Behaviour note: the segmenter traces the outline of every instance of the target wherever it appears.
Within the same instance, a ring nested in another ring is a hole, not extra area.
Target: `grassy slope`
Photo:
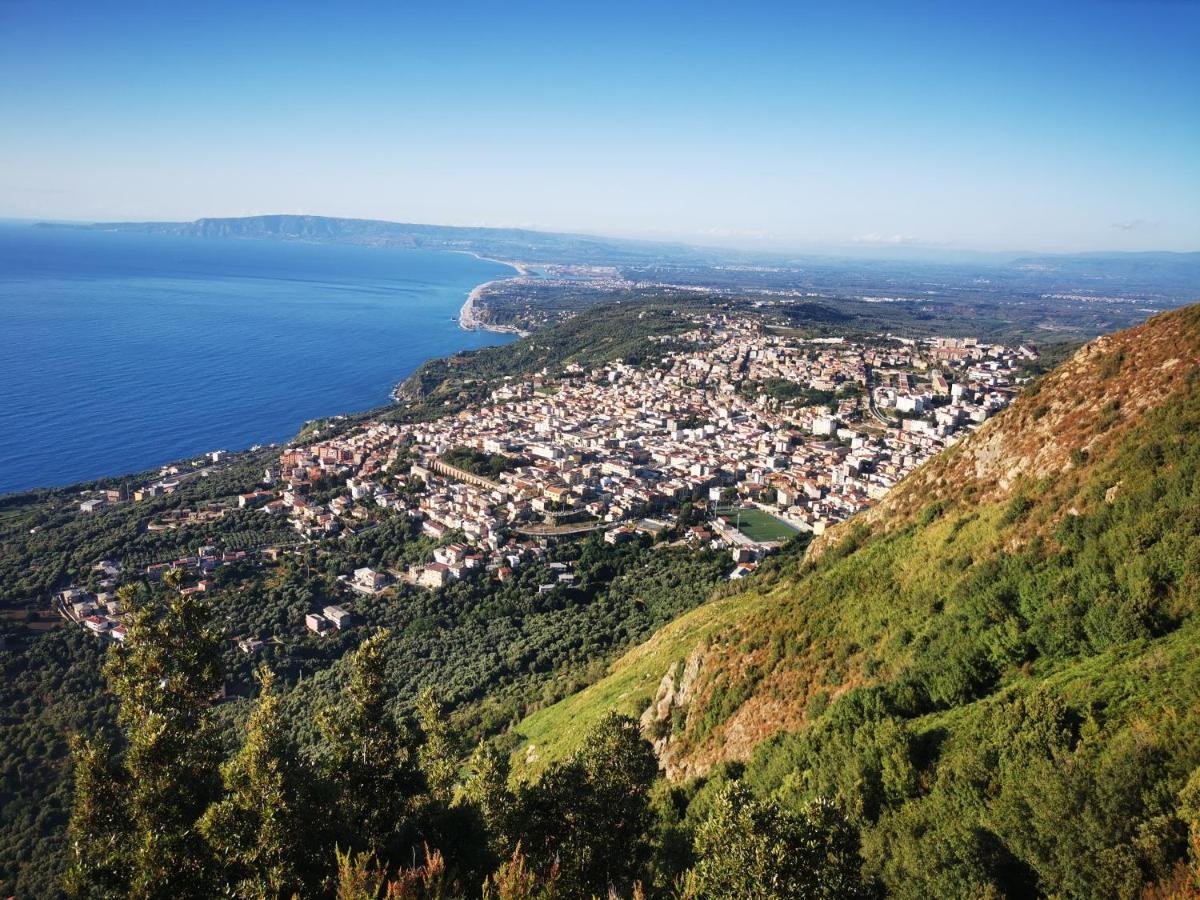
[[[568,752],[600,713],[612,706],[637,715],[646,707],[665,672],[702,643],[711,643],[684,727],[671,740],[664,757],[676,777],[701,773],[725,759],[744,759],[768,735],[803,728],[830,701],[863,684],[900,684],[921,695],[913,703],[919,729],[970,721],[972,704],[1034,682],[1062,686],[1077,704],[1102,703],[1119,719],[1158,702],[1158,691],[1173,678],[1189,697],[1199,674],[1186,653],[1197,594],[1196,544],[1174,547],[1161,521],[1184,514],[1197,495],[1193,469],[1179,462],[1197,442],[1200,307],[1191,307],[1091,344],[978,433],[919,472],[876,509],[814,548],[810,560],[749,584],[744,591],[694,611],[618,662],[606,680],[525,720],[519,730],[537,750],[535,765]],[[1105,621],[1132,616],[1118,601],[1142,593],[1156,624],[1147,632],[1105,634]],[[1061,530],[1071,508],[1083,523],[1107,517],[1111,527],[1064,552]],[[1108,678],[1102,691],[1097,678],[1113,673],[1117,657],[1136,671],[1168,673],[1162,679]],[[1151,545],[1167,547],[1154,573],[1136,556]],[[1144,535],[1113,535],[1113,527],[1146,520]],[[1109,598],[1107,606],[1090,603],[1092,593]],[[1138,695],[1121,707],[1123,690]]]
[[[583,738],[605,712],[614,709],[633,716],[639,715],[651,701],[664,673],[691,650],[721,628],[737,620],[754,601],[747,594],[712,601],[701,608],[686,614],[659,631],[653,639],[632,650],[614,664],[610,673],[605,679],[553,705],[533,713],[523,721],[518,729],[523,738],[522,757],[517,761],[524,770],[537,772],[546,761],[562,758],[581,745]]]

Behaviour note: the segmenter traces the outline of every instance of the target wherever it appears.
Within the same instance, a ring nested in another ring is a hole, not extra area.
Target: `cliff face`
[[[675,623],[620,661],[604,681],[529,718],[521,729],[541,761],[562,753],[585,724],[610,706],[640,716],[669,776],[678,779],[698,775],[727,760],[744,760],[771,735],[805,730],[842,697],[858,688],[880,686],[896,694],[905,715],[916,717],[967,707],[1031,680],[1066,677],[1100,655],[1169,642],[1194,625],[1200,581],[1200,306],[1159,316],[1134,329],[1091,342],[977,432],[906,479],[878,506],[817,540],[804,560],[782,560],[775,568]],[[1189,671],[1178,676],[1199,689],[1200,677]]]

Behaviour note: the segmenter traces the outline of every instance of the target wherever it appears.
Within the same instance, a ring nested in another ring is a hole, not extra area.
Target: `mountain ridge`
[[[686,261],[707,258],[709,251],[680,244],[518,228],[436,225],[301,214],[272,214],[241,217],[209,217],[183,222],[125,222],[95,223],[79,226],[49,225],[45,227],[81,227],[85,229],[163,234],[204,238],[269,239],[350,243],[416,249],[459,250],[523,261],[543,255],[553,260],[596,264],[617,261],[633,264],[646,264],[671,259]]]

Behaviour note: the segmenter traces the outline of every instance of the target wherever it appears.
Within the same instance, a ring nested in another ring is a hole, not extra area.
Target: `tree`
[[[64,890],[71,897],[82,898],[123,896],[128,890],[127,873],[122,856],[128,837],[123,770],[114,764],[115,756],[111,743],[102,737],[87,739],[77,735],[72,738],[73,769],[75,785],[73,809],[68,828],[69,849],[71,860],[64,882]]]
[[[1189,838],[1190,873],[1191,887],[1200,892],[1200,767],[1192,772],[1188,781],[1178,795],[1179,815],[1188,826]]]
[[[516,842],[514,835],[516,798],[508,786],[509,770],[508,758],[492,745],[481,741],[468,763],[468,776],[463,788],[461,801],[474,807],[479,814],[488,836],[489,849],[497,857],[507,856],[514,848]]]
[[[182,587],[185,577],[184,571],[180,568],[174,567],[163,573],[162,578],[163,585],[173,591],[177,591]]]
[[[544,879],[530,868],[519,844],[515,848],[510,859],[505,862],[483,883],[483,900],[554,900],[560,895],[558,891],[558,867],[554,865]]]
[[[559,866],[562,890],[568,895],[603,895],[611,889],[628,891],[648,855],[649,789],[657,774],[657,760],[649,743],[642,738],[637,721],[611,712],[590,732],[583,748],[565,763],[552,765],[538,782],[525,790],[520,800],[518,816],[529,836],[529,856],[538,872],[547,872],[555,865]]]
[[[458,760],[443,710],[431,690],[425,690],[418,699],[417,714],[423,741],[418,754],[421,768],[433,799],[445,805],[451,802],[458,771]]]
[[[370,849],[385,854],[385,860],[400,849],[399,841],[412,811],[412,800],[424,788],[411,737],[396,719],[391,707],[385,674],[385,649],[390,631],[382,629],[365,641],[350,657],[350,682],[340,701],[322,711],[317,722],[323,738],[324,763],[328,781],[334,788],[345,844],[351,848]]]
[[[340,848],[335,850],[337,866],[337,881],[336,900],[378,900],[383,893],[386,883],[386,872],[377,864],[373,855],[367,852],[342,851]]]
[[[442,853],[425,846],[423,863],[399,869],[396,879],[389,880],[386,868],[378,865],[373,854],[336,850],[337,870],[336,900],[458,900],[464,896],[458,884],[448,876]]]
[[[195,825],[217,792],[219,746],[209,710],[222,681],[218,639],[206,607],[191,597],[175,597],[165,607],[151,602],[133,612],[126,646],[113,648],[105,667],[106,679],[120,701],[118,720],[126,735],[125,779],[128,786],[128,838],[122,858],[129,874],[130,897],[210,896],[211,859]]]
[[[852,898],[866,895],[861,877],[857,833],[831,803],[817,800],[798,815],[785,811],[773,803],[756,801],[742,785],[732,784],[721,793],[712,812],[700,826],[695,837],[696,866],[686,874],[682,891],[685,898],[736,897],[748,900],[809,900],[813,898]]]
[[[247,723],[245,741],[238,754],[221,767],[225,796],[207,809],[198,826],[225,868],[225,880],[242,898],[274,898],[300,892],[313,823],[304,810],[296,776],[301,763],[290,744],[280,711],[271,671],[264,666],[257,673],[261,686],[260,698]]]
[[[688,498],[681,503],[678,512],[675,527],[675,532],[678,537],[684,537],[693,521],[694,515],[692,500]]]

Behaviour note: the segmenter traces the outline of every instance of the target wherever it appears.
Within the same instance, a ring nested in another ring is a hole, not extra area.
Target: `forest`
[[[426,557],[434,545],[414,532],[410,520],[398,516],[386,524],[336,545],[335,552],[302,551],[264,569],[251,562],[219,569],[204,604],[220,629],[219,653],[225,699],[211,711],[225,749],[235,747],[263,665],[274,673],[278,705],[287,712],[288,735],[300,746],[310,748],[320,739],[309,710],[333,700],[350,678],[346,659],[367,636],[382,630],[387,679],[400,715],[412,713],[423,690],[436,686],[447,717],[465,742],[496,738],[505,749],[512,745],[511,725],[533,711],[594,682],[604,674],[607,663],[680,614],[702,603],[727,568],[721,556],[652,544],[648,539],[612,547],[598,539],[557,547],[546,565],[570,560],[577,582],[546,595],[536,589],[552,576],[544,566],[527,566],[511,582],[461,581],[435,591],[400,585],[385,596],[347,600],[336,576],[364,563],[383,568]],[[0,763],[6,799],[0,839],[7,849],[2,869],[22,896],[51,894],[63,864],[70,786],[67,734],[101,731],[113,723],[117,705],[97,675],[105,652],[96,638],[77,629],[58,629],[15,643],[3,658],[5,679],[0,688],[6,744]],[[304,613],[334,601],[349,605],[359,623],[355,628],[320,638],[302,631]],[[255,634],[266,642],[253,657],[238,650],[235,637]]]
[[[657,789],[658,764],[636,721],[614,714],[597,723],[580,750],[533,781],[510,780],[506,755],[482,741],[467,753],[432,691],[423,692],[412,715],[399,715],[386,665],[388,630],[379,630],[348,657],[348,679],[341,692],[304,713],[314,719],[318,740],[303,750],[292,739],[270,669],[259,671],[259,689],[237,750],[223,760],[213,698],[222,683],[219,632],[206,605],[192,598],[129,591],[125,597],[136,611],[130,642],[109,655],[103,670],[109,690],[120,700],[117,723],[121,752],[105,731],[74,741],[75,791],[69,830],[70,860],[63,884],[68,897],[335,896],[339,898],[501,898],[643,896],[668,890],[677,896],[856,897],[871,894],[860,877],[857,832],[832,803],[813,803],[796,814],[734,788],[717,795],[688,841],[681,832],[670,796]]]

